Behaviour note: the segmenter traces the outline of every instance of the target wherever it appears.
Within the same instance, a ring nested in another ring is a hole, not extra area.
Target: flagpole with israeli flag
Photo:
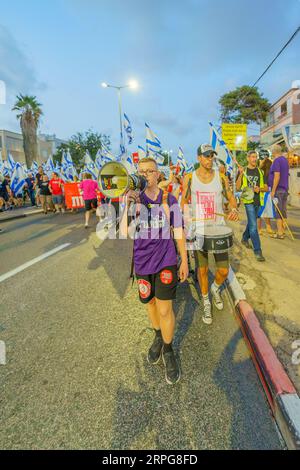
[[[92,175],[93,179],[97,180],[97,177],[95,164],[90,155],[87,149],[84,159],[84,161],[85,167],[88,173],[89,173]]]
[[[11,182],[10,187],[16,197],[22,190],[25,184],[26,175],[22,166],[18,161],[15,165],[11,178]]]
[[[236,192],[236,165],[238,165],[236,158],[236,155],[232,154],[228,148],[225,142],[221,137],[216,129],[212,123],[213,122],[209,122],[210,130],[210,141],[213,148],[217,153],[219,159],[223,161],[225,165],[227,170],[232,177],[233,181],[233,187],[234,195]]]
[[[127,115],[124,112],[124,128],[127,135],[128,141],[128,145],[131,145],[133,141],[133,136],[132,127],[129,119]]]
[[[162,156],[160,152],[162,151],[161,143],[153,131],[152,131],[147,123],[145,123],[146,133],[146,150],[147,156],[150,156],[155,159],[158,164],[159,165],[163,165],[164,161],[164,157]]]

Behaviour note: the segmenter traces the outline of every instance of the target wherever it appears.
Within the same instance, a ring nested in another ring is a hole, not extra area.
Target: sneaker
[[[162,354],[163,342],[161,334],[155,334],[155,337],[153,342],[148,352],[148,354],[147,359],[149,363],[153,365],[157,364],[160,360]]]
[[[221,295],[220,288],[215,288],[214,283],[211,287],[211,295],[212,293],[213,302],[215,306],[219,311],[223,310],[224,306],[223,301]]]
[[[202,317],[203,322],[208,325],[212,324],[213,318],[212,319],[211,304],[209,303],[205,303],[204,306],[204,313]]]
[[[169,385],[173,385],[179,382],[181,375],[180,369],[179,365],[177,361],[173,350],[166,352],[163,351],[162,354],[163,361],[165,368],[165,376],[166,380]]]
[[[250,245],[249,241],[246,241],[242,239],[241,242],[241,244],[247,248],[247,249],[251,249],[251,245]]]
[[[85,224],[85,229],[88,229],[89,227],[89,225],[87,224]]]
[[[265,260],[264,255],[263,257],[262,253],[255,253],[256,260],[260,262],[264,262]]]

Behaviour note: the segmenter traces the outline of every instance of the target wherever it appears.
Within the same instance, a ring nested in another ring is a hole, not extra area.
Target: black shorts
[[[136,275],[138,285],[140,301],[145,305],[155,297],[160,300],[172,300],[176,298],[176,290],[178,281],[177,274],[177,266],[170,266],[164,268],[159,272],[155,274],[145,275]]]
[[[98,206],[98,201],[96,197],[95,199],[87,200],[84,201],[85,205],[85,210],[88,211],[92,210],[94,208],[95,210]]]

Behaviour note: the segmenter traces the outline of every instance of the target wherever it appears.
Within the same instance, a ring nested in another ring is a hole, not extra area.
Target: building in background
[[[2,152],[2,158],[6,161],[8,152],[13,156],[14,160],[21,163],[25,162],[25,156],[23,146],[23,139],[22,134],[5,130],[0,130],[0,149]],[[38,153],[39,157],[38,162],[39,164],[47,161],[48,157],[55,154],[59,145],[67,142],[57,138],[56,135],[38,134]]]
[[[300,163],[300,82],[298,81],[293,83],[291,89],[288,91],[271,106],[270,111],[265,122],[261,124],[260,140],[263,148],[270,147],[274,142],[282,145],[287,149],[286,153],[289,163],[290,168],[289,177],[289,204],[293,206],[300,207],[300,173],[299,169]]]
[[[266,121],[261,123],[260,140],[262,147],[266,148],[275,143],[282,144],[288,149],[290,161],[291,164],[300,164],[299,156],[300,154],[300,148],[292,148],[290,145],[290,141],[287,140],[287,134],[292,134],[295,136],[300,130],[300,92],[299,81],[292,84],[292,88],[281,97],[271,106],[270,111],[267,116]]]

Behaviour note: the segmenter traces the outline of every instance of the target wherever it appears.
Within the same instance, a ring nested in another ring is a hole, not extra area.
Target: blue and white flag
[[[95,159],[95,164],[96,168],[98,171],[102,168],[103,164],[102,157],[101,149],[100,148],[97,152]]]
[[[159,165],[163,165],[164,161],[164,157],[165,156],[161,155],[162,150],[161,143],[155,134],[150,128],[147,123],[145,123],[146,131],[146,150],[147,156],[154,158]]]
[[[129,145],[132,144],[133,140],[133,134],[131,124],[129,119],[127,115],[124,112],[124,128],[127,135]]]
[[[84,169],[83,171],[88,173],[92,175],[93,179],[97,180],[97,176],[98,172],[96,168],[95,164],[90,155],[88,151],[87,150],[84,159]]]
[[[140,146],[138,146],[138,150],[139,160],[141,160],[141,159],[146,157],[146,152],[144,148]]]
[[[4,167],[4,163],[2,157],[2,152],[0,149],[0,172],[1,174]]]
[[[122,162],[124,166],[125,166],[129,173],[130,174],[132,174],[136,172],[136,168],[134,164],[133,159],[131,154],[125,154],[121,160],[121,164]]]
[[[38,163],[35,161],[33,161],[31,165],[30,171],[32,172],[34,176],[35,176],[38,171]]]
[[[102,143],[102,147],[99,152],[100,152],[102,164],[102,166],[106,163],[116,160],[114,156],[107,147],[103,144]],[[98,153],[97,154],[98,156]]]
[[[210,128],[210,138],[211,144],[213,148],[217,153],[218,158],[224,162],[228,171],[231,176],[233,172],[233,159],[231,153],[227,147],[225,142],[221,137],[211,122],[209,122]]]
[[[13,156],[9,153],[11,152],[8,152],[7,160],[10,168],[12,172],[14,170],[16,163],[14,160]]]
[[[3,176],[7,176],[11,177],[12,173],[11,167],[10,166],[8,162],[6,161],[5,160],[3,166],[2,170]]]
[[[265,218],[275,218],[276,216],[276,212],[273,201],[272,202],[271,193],[269,192],[265,192],[264,195],[264,201],[263,206],[261,206],[258,212],[258,217]]]
[[[11,180],[11,184],[10,186],[15,195],[18,195],[22,190],[25,183],[26,176],[23,168],[21,164],[20,163],[16,163],[12,174]]]
[[[194,171],[194,165],[192,164],[188,164],[184,156],[183,150],[180,146],[179,148],[177,158],[177,166],[178,164],[182,172],[189,173]]]
[[[53,171],[55,171],[55,166],[51,155],[48,159],[44,166],[44,170],[48,177],[50,178]]]

